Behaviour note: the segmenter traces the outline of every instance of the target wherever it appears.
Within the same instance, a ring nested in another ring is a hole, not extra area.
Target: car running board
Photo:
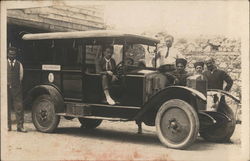
[[[55,115],[62,116],[70,117],[81,118],[96,119],[104,120],[115,121],[131,121],[133,120],[119,118],[115,118],[105,117],[91,116],[86,116],[76,115],[72,115],[65,113],[58,113]]]

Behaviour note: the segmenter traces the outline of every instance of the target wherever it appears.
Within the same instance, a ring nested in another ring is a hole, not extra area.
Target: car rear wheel
[[[60,116],[57,116],[55,113],[55,101],[50,95],[44,94],[45,95],[38,96],[33,103],[32,108],[32,117],[33,123],[37,130],[42,132],[46,132],[47,133],[52,132],[56,129],[58,125],[60,120]]]
[[[155,122],[156,126],[157,134],[161,142],[166,146],[171,148],[182,149],[183,149],[189,146],[196,140],[199,130],[199,120],[196,112],[192,106],[186,102],[178,99],[173,99],[164,103],[160,108],[157,114]]]
[[[78,119],[81,124],[81,128],[92,129],[96,128],[97,127],[101,124],[102,120],[96,119],[81,118],[78,118]]]

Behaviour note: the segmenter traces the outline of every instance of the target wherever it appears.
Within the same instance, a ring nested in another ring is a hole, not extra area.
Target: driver
[[[96,71],[102,74],[102,85],[106,99],[108,104],[113,105],[115,104],[115,102],[111,97],[109,91],[110,83],[116,80],[117,80],[117,78],[114,74],[115,66],[116,68],[116,63],[114,59],[112,58],[113,52],[113,46],[109,45],[104,45],[102,53],[103,53],[103,57],[101,59],[99,63],[99,67],[97,69],[100,71]]]

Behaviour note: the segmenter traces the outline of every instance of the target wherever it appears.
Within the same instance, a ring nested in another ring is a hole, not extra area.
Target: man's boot
[[[11,125],[8,125],[8,131],[11,131],[12,129]]]
[[[17,128],[17,132],[21,132],[26,133],[27,131],[25,128],[21,127],[22,128]]]

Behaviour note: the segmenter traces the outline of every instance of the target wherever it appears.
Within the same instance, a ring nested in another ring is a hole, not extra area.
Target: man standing
[[[193,74],[200,74],[201,75],[204,69],[204,62],[200,61],[198,61],[194,63],[195,73]]]
[[[157,67],[158,67],[165,64],[175,64],[176,59],[180,58],[184,58],[184,56],[177,50],[173,48],[172,47],[174,41],[174,37],[170,35],[167,35],[165,38],[165,46],[167,47],[164,47],[160,48],[158,52],[157,53],[156,57],[157,61]],[[152,61],[153,67],[155,62],[155,60],[154,58]]]
[[[207,67],[207,71],[206,71],[203,73],[208,82],[208,89],[218,89],[228,91],[230,90],[233,84],[233,80],[232,79],[225,71],[218,69],[217,68],[215,65],[215,62],[213,58],[209,58],[207,59],[206,59],[205,63]],[[224,80],[227,83],[224,89],[223,88]]]
[[[11,110],[13,106],[15,111],[16,116],[17,126],[17,131],[20,132],[28,132],[24,129],[23,125],[24,121],[24,113],[22,99],[22,91],[21,82],[23,78],[23,68],[21,63],[17,60],[16,59],[17,53],[17,49],[14,47],[9,47],[7,57],[8,57],[7,68],[7,78],[8,98],[8,130],[10,131],[12,130],[11,123],[12,125],[11,116]]]

